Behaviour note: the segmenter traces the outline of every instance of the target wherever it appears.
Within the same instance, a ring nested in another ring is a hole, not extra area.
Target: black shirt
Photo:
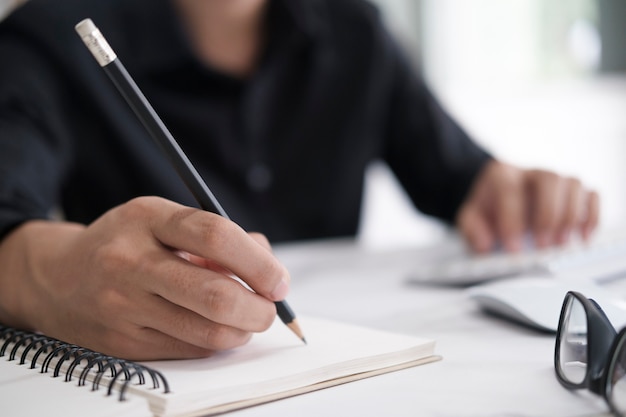
[[[268,40],[255,74],[244,80],[207,67],[194,56],[172,5],[166,0],[31,0],[0,25],[0,236],[27,219],[47,218],[54,207],[61,207],[67,220],[89,223],[112,207],[140,195],[159,195],[187,205],[197,206],[192,196],[74,31],[74,25],[88,16],[94,21],[233,220],[249,231],[261,231],[274,241],[353,235],[358,226],[365,167],[374,159],[386,160],[420,211],[451,221],[477,172],[489,157],[441,109],[381,23],[379,15],[371,5],[358,0],[274,0],[268,10]]]

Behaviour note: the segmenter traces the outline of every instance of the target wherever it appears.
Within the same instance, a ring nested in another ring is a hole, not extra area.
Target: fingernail
[[[181,258],[187,261],[190,261],[190,254],[187,252],[178,250],[173,252]]]
[[[284,279],[280,281],[280,282],[274,289],[271,293],[271,295],[273,299],[278,301],[283,300],[286,296],[289,290],[289,285]]]

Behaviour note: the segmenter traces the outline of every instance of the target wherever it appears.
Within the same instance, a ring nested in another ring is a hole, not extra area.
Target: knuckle
[[[129,306],[129,300],[124,294],[114,288],[109,288],[105,289],[101,289],[98,297],[98,301],[92,306],[94,311],[97,312],[99,317],[110,322],[114,321],[114,316],[127,313]]]
[[[199,232],[203,242],[208,248],[214,249],[223,247],[231,235],[232,236],[236,231],[235,224],[224,218],[214,214],[204,215],[201,222],[196,227]]]
[[[190,217],[199,212],[199,210],[191,207],[182,206],[171,213],[167,221],[175,228],[182,228],[187,222]]]
[[[138,251],[133,250],[131,243],[121,238],[117,238],[99,246],[94,251],[94,261],[101,269],[107,277],[119,277],[124,276],[124,272],[137,271],[143,268],[147,265],[142,259]]]
[[[272,257],[269,257],[260,262],[257,273],[259,278],[259,283],[264,287],[266,291],[272,291],[284,277],[289,282],[289,275],[285,267]]]
[[[233,288],[235,283],[234,280],[232,283],[225,279],[218,281],[212,281],[209,283],[205,284],[204,293],[204,304],[209,313],[209,317],[217,321],[224,321],[224,318],[229,317],[234,314],[237,303],[237,291]]]
[[[226,350],[245,344],[250,339],[251,335],[249,332],[244,332],[225,325],[216,324],[205,331],[205,346],[210,349],[215,350]]]
[[[204,331],[203,340],[203,346],[207,347],[207,348],[219,350],[224,349],[227,344],[224,339],[227,337],[227,330],[226,326],[215,324]]]
[[[508,165],[501,165],[501,167],[498,171],[494,172],[495,185],[503,188],[516,187],[520,186],[523,182],[524,178],[523,172],[519,169]]]
[[[582,182],[580,179],[572,177],[570,177],[565,180],[569,183],[569,185],[571,190],[577,191],[578,190],[582,190],[583,186]]]
[[[553,172],[548,170],[542,169],[533,169],[535,170],[531,170],[532,174],[542,180],[549,180],[557,177],[557,175]]]
[[[130,200],[124,204],[118,207],[119,212],[121,216],[130,220],[147,217],[151,215],[154,210],[155,205],[162,199],[158,197],[150,197],[142,196]]]
[[[532,175],[533,181],[532,180],[533,188],[544,193],[549,192],[554,192],[555,188],[559,186],[561,181],[563,178],[559,175],[554,172],[545,170],[534,170]]]
[[[556,183],[561,181],[562,179],[557,173],[549,171],[542,171],[545,180],[551,183]]]
[[[219,248],[225,245],[225,241],[226,227],[223,223],[218,221],[214,218],[208,218],[204,221],[200,223],[199,229],[200,235],[204,244],[209,248]]]

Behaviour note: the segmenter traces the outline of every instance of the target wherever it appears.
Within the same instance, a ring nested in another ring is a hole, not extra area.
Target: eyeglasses
[[[618,334],[601,308],[594,300],[587,298],[578,292],[570,291],[566,295],[563,303],[557,333],[554,362],[557,379],[567,389],[588,389],[604,398],[615,416],[626,417],[626,328],[622,329]]]

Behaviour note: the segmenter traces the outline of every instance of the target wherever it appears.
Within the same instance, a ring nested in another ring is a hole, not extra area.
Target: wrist
[[[7,235],[0,245],[0,322],[22,328],[39,330],[42,320],[45,316],[46,309],[54,295],[60,289],[58,276],[66,257],[61,255],[66,245],[67,240],[85,227],[78,224],[37,220],[32,220],[24,223]]]

